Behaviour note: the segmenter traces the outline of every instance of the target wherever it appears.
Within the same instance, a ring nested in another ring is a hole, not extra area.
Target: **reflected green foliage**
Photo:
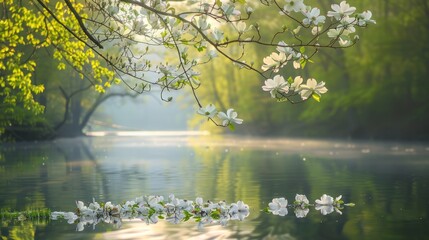
[[[219,57],[212,66],[204,66],[203,70],[206,88],[200,91],[207,91],[206,98],[219,106],[235,106],[247,124],[237,128],[237,133],[268,134],[306,136],[350,137],[359,138],[429,139],[429,107],[426,90],[429,86],[428,78],[429,74],[429,51],[427,43],[429,39],[429,10],[428,2],[423,0],[371,1],[348,1],[359,8],[371,10],[378,23],[359,33],[362,40],[346,51],[338,50],[322,49],[314,59],[315,64],[302,70],[286,69],[284,73],[293,76],[297,73],[307,77],[313,77],[326,82],[329,91],[320,103],[311,102],[293,105],[272,102],[269,95],[261,90],[264,80],[244,70],[240,70]],[[246,54],[254,54],[256,58],[261,58],[269,54],[258,49],[251,49]],[[332,0],[318,0],[316,4],[321,6],[324,11],[329,10]],[[285,23],[276,22],[276,18],[269,18],[262,28]],[[199,127],[209,125],[193,119],[190,125]],[[263,14],[264,9],[260,8],[254,14]]]
[[[29,210],[21,212],[12,211],[4,209],[0,209],[0,218],[3,222],[5,219],[18,220],[28,220],[32,221],[49,218],[51,213],[50,210],[46,209],[39,209]]]
[[[4,240],[8,239],[15,240],[33,240],[35,236],[35,227],[33,223],[31,222],[25,222],[18,226],[16,226],[12,227],[9,231],[4,234],[2,232],[1,239]]]

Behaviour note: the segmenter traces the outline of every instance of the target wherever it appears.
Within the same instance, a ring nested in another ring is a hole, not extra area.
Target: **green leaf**
[[[306,50],[304,46],[303,45],[300,49],[300,53],[304,54]]]
[[[228,126],[231,131],[235,131],[235,126],[231,123],[230,122]]]
[[[163,38],[167,35],[167,31],[163,31],[162,33],[161,31],[161,37]]]
[[[200,47],[196,47],[199,52],[201,52],[205,50],[207,48],[204,46],[198,46]]]
[[[185,222],[189,220],[193,215],[187,211],[186,210],[182,211],[184,212],[185,216],[183,219],[184,222],[185,220]]]
[[[210,216],[214,219],[216,220],[220,219],[220,213],[217,209],[216,211],[211,212]]]
[[[301,68],[304,69],[307,63],[307,60],[305,59],[301,59],[300,62]]]
[[[348,203],[344,204],[344,206],[354,207],[355,205],[355,203]]]
[[[320,96],[314,93],[313,92],[312,97],[315,101],[320,102]]]

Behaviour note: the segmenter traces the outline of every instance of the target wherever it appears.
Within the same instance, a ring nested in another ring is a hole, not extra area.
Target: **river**
[[[68,224],[66,220],[12,221],[1,219],[0,236],[6,239],[423,239],[429,236],[429,143],[421,143],[273,138],[263,138],[232,136],[208,136],[196,134],[110,135],[106,136],[56,140],[49,142],[5,144],[0,146],[0,207],[19,211],[45,208],[61,211],[75,211],[77,199],[89,204],[92,200],[119,203],[144,195],[174,196],[194,201],[197,196],[205,200],[233,202],[243,201],[250,206],[250,214],[242,221],[229,221],[226,226],[211,224],[201,228],[191,219],[185,223],[175,224],[160,220],[157,224],[148,225],[140,220],[124,220],[120,228],[101,222],[94,227],[87,225],[83,231],[77,231],[76,224]],[[325,215],[311,206],[306,217],[297,218],[291,208],[285,217],[261,211],[275,198],[285,197],[292,203],[296,194],[305,194],[312,203],[324,194],[335,197],[341,195],[344,201],[355,203],[355,207],[347,207]]]

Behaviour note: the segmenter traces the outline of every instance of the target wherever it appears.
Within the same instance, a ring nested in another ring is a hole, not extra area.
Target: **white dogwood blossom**
[[[214,32],[213,30],[212,35],[216,42],[218,42],[222,41],[224,37],[224,33],[220,30],[218,29],[214,29]]]
[[[283,53],[287,56],[289,56],[289,60],[290,59],[296,60],[301,58],[301,53],[296,51],[291,47],[288,46],[284,41],[280,41],[276,49],[278,52]]]
[[[346,16],[341,19],[340,23],[337,28],[338,29],[342,30],[343,28],[346,31],[351,32],[349,33],[353,33],[357,30],[355,28],[356,18],[347,16]]]
[[[293,82],[290,87],[290,90],[292,90],[296,92],[299,92],[300,91],[300,87],[303,82],[303,78],[300,76],[296,76],[293,81]]]
[[[236,26],[237,31],[241,34],[242,34],[248,30],[247,27],[246,23],[243,21],[241,21],[237,23]]]
[[[269,210],[275,215],[284,216],[288,214],[288,210],[287,209],[288,203],[287,199],[283,198],[274,198],[270,204],[269,202]]]
[[[204,116],[211,118],[213,118],[217,113],[216,107],[212,104],[208,104],[206,107],[198,109],[197,113]]]
[[[288,208],[293,208],[296,218],[302,218],[306,217],[310,210],[310,207],[313,207],[323,215],[327,215],[335,211],[339,214],[343,214],[340,210],[347,206],[352,207],[356,205],[353,203],[345,203],[341,200],[342,196],[341,195],[334,199],[334,198],[326,194],[323,194],[320,199],[315,200],[315,204],[311,204],[305,195],[301,194],[296,194],[294,203],[288,206],[288,200],[284,198],[274,198],[263,211],[268,213],[272,213],[273,215],[284,216],[288,215]]]
[[[312,35],[316,35],[320,33],[322,31],[322,27],[320,26],[314,26],[311,31]]]
[[[328,90],[325,86],[325,84],[322,80],[319,84],[315,79],[311,78],[307,80],[306,84],[302,84],[300,87],[301,90],[300,93],[302,99],[305,100],[314,94],[318,95],[319,97],[323,94],[327,92]]]
[[[331,7],[333,11],[328,11],[327,16],[329,17],[333,17],[337,20],[339,20],[346,16],[349,16],[354,13],[356,9],[355,7],[351,7],[346,1],[342,1],[339,5],[337,4],[332,4]]]
[[[304,18],[303,21],[304,25],[309,25],[313,24],[314,25],[318,25],[325,22],[326,17],[322,15],[320,15],[320,9],[316,8],[312,8],[310,11],[304,12],[303,11],[303,15],[307,18]]]
[[[234,111],[234,109],[228,109],[226,113],[222,112],[220,112],[218,113],[218,117],[221,119],[222,123],[223,126],[227,126],[231,124],[231,123],[242,124],[243,120],[236,117],[238,116],[237,112]]]
[[[261,68],[264,72],[265,71],[272,69],[274,72],[278,72],[280,68],[287,64],[287,62],[290,58],[291,57],[287,58],[286,54],[283,52],[278,53],[274,52],[270,54],[270,56],[264,58],[263,60],[264,64]]]
[[[305,195],[300,194],[296,194],[295,199],[295,204],[302,205],[308,205],[309,203],[309,201]]]
[[[192,218],[198,222],[198,226],[201,227],[205,224],[218,224],[225,226],[228,221],[236,220],[243,221],[250,213],[250,209],[248,205],[241,201],[228,205],[225,201],[214,203],[209,201],[203,202],[202,198],[198,197],[195,202],[178,198],[171,194],[165,202],[163,196],[145,196],[139,197],[134,200],[129,200],[122,204],[115,205],[110,202],[104,204],[93,201],[88,207],[81,201],[76,202],[77,206],[76,212],[65,212],[53,211],[51,214],[51,220],[65,219],[70,224],[76,224],[76,231],[83,231],[86,225],[91,225],[95,229],[95,225],[101,222],[108,223],[120,227],[123,219],[138,219],[150,224],[156,224],[160,219],[164,219],[168,222],[175,224],[187,221]]]
[[[372,17],[372,12],[368,10],[367,10],[357,16],[358,21],[357,25],[360,26],[365,26],[370,23],[375,24],[376,22],[375,20],[371,19]]]
[[[289,89],[289,85],[281,75],[277,75],[272,79],[268,79],[265,81],[265,85],[261,88],[265,91],[271,92],[270,93],[272,98],[276,98],[277,94],[277,92],[281,92],[288,93]]]
[[[292,12],[292,11],[296,12],[300,12],[304,10],[305,9],[305,5],[303,0],[285,0],[284,11],[288,12]]]

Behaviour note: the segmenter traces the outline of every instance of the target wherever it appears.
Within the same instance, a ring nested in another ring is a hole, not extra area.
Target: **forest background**
[[[429,17],[429,2],[424,0],[359,0],[361,1],[348,1],[359,9],[370,9],[378,23],[359,33],[362,40],[351,48],[339,50],[325,49],[316,56],[311,67],[305,68],[306,78],[316,76],[318,80],[325,81],[329,90],[320,103],[310,101],[303,104],[294,104],[274,103],[265,92],[260,91],[262,81],[256,81],[255,76],[226,62],[214,62],[206,71],[215,73],[207,79],[209,87],[202,89],[208,94],[202,94],[214,102],[223,109],[234,105],[240,112],[245,124],[236,131],[254,134],[311,137],[336,137],[378,139],[404,139],[425,140],[429,139],[429,108],[427,91],[429,87]],[[328,11],[333,1],[320,0],[316,2],[321,8],[322,13]],[[262,24],[266,27],[278,24],[275,18],[266,18]],[[253,53],[260,59],[269,54],[261,49],[254,49]],[[284,70],[285,75],[295,76],[291,67]],[[254,13],[262,17],[264,13],[262,9]]]

